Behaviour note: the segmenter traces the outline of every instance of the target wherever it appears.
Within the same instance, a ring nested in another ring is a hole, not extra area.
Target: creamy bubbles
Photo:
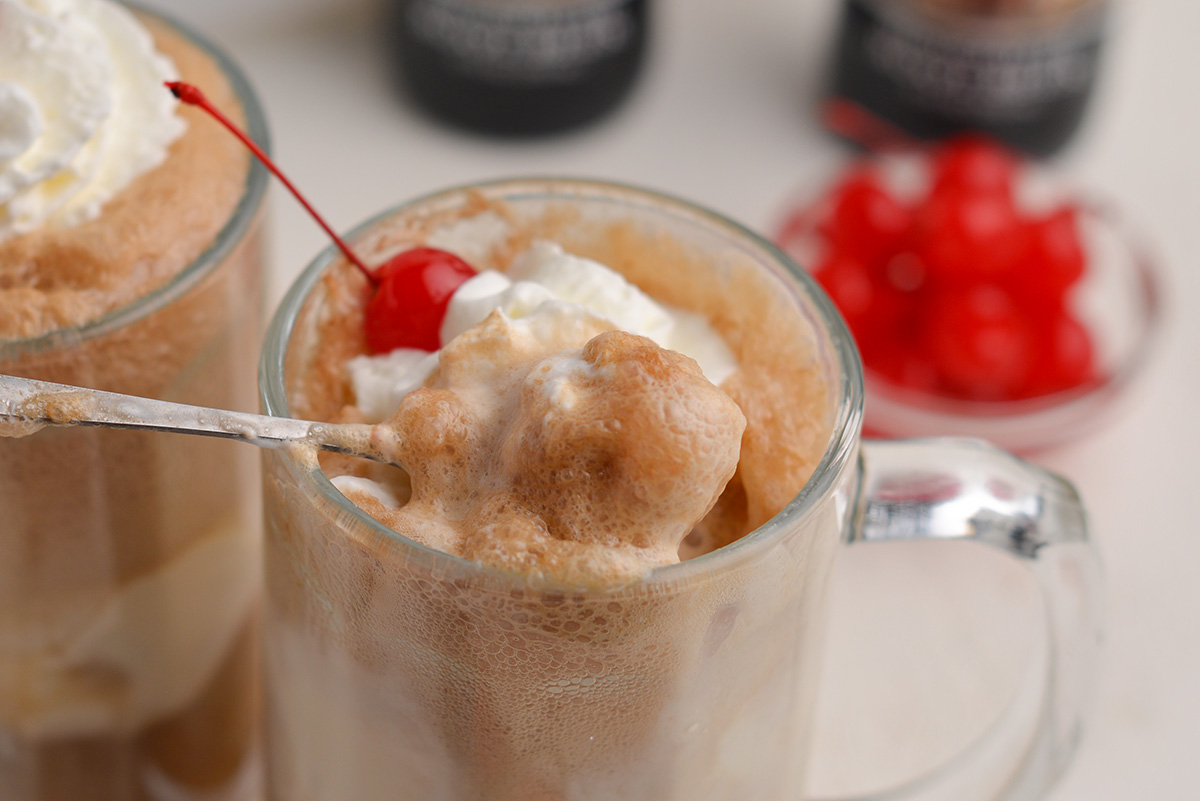
[[[347,364],[360,413],[396,433],[394,461],[407,469],[409,497],[365,476],[335,475],[332,483],[382,522],[430,547],[528,575],[587,583],[625,580],[656,565],[678,561],[681,541],[711,508],[736,468],[744,417],[734,402],[714,385],[737,370],[731,350],[701,315],[664,308],[616,272],[595,261],[568,254],[554,242],[538,240],[513,258],[506,273],[487,269],[464,283],[452,297],[439,334],[444,347],[438,352],[399,350],[380,356],[356,356]]]

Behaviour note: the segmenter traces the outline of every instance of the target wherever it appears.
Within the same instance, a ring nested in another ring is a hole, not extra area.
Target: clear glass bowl
[[[1064,391],[1019,400],[991,401],[966,400],[901,386],[865,365],[865,431],[869,436],[895,438],[939,436],[980,437],[1013,452],[1025,454],[1057,446],[1086,435],[1107,420],[1149,360],[1161,317],[1162,287],[1155,259],[1111,203],[1094,200],[1083,193],[1062,191],[1062,182],[1036,168],[1026,168],[1029,175],[1017,192],[1021,207],[1044,206],[1051,199],[1071,199],[1079,209],[1078,222],[1087,257],[1087,273],[1071,291],[1070,308],[1091,335],[1097,369],[1097,378]],[[804,267],[811,267],[821,244],[816,228],[826,201],[810,199],[797,205],[775,240]],[[901,197],[912,190],[913,159],[888,157],[883,171],[886,183],[896,186]]]

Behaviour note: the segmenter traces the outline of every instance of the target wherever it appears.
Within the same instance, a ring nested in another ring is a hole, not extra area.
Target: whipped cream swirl
[[[177,113],[177,104],[161,83],[178,78],[173,62],[157,51],[150,33],[128,10],[107,0],[0,0],[0,240],[45,226],[68,227],[96,217],[108,199],[166,158],[168,146],[184,132],[184,123]]]

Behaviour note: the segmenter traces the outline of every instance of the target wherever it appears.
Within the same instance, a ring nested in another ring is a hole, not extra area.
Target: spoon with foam
[[[11,376],[0,375],[0,436],[17,437],[27,436],[47,426],[83,426],[173,432],[240,440],[265,448],[308,447],[352,455],[386,463],[392,462],[377,446],[377,426],[365,424],[334,424],[200,407]]]

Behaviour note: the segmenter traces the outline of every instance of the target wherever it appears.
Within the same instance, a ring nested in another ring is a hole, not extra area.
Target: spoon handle
[[[0,434],[25,435],[43,426],[92,426],[182,433],[241,440],[264,448],[277,448],[298,444],[384,462],[389,461],[372,442],[374,426],[362,424],[333,424],[199,407],[0,374]]]

